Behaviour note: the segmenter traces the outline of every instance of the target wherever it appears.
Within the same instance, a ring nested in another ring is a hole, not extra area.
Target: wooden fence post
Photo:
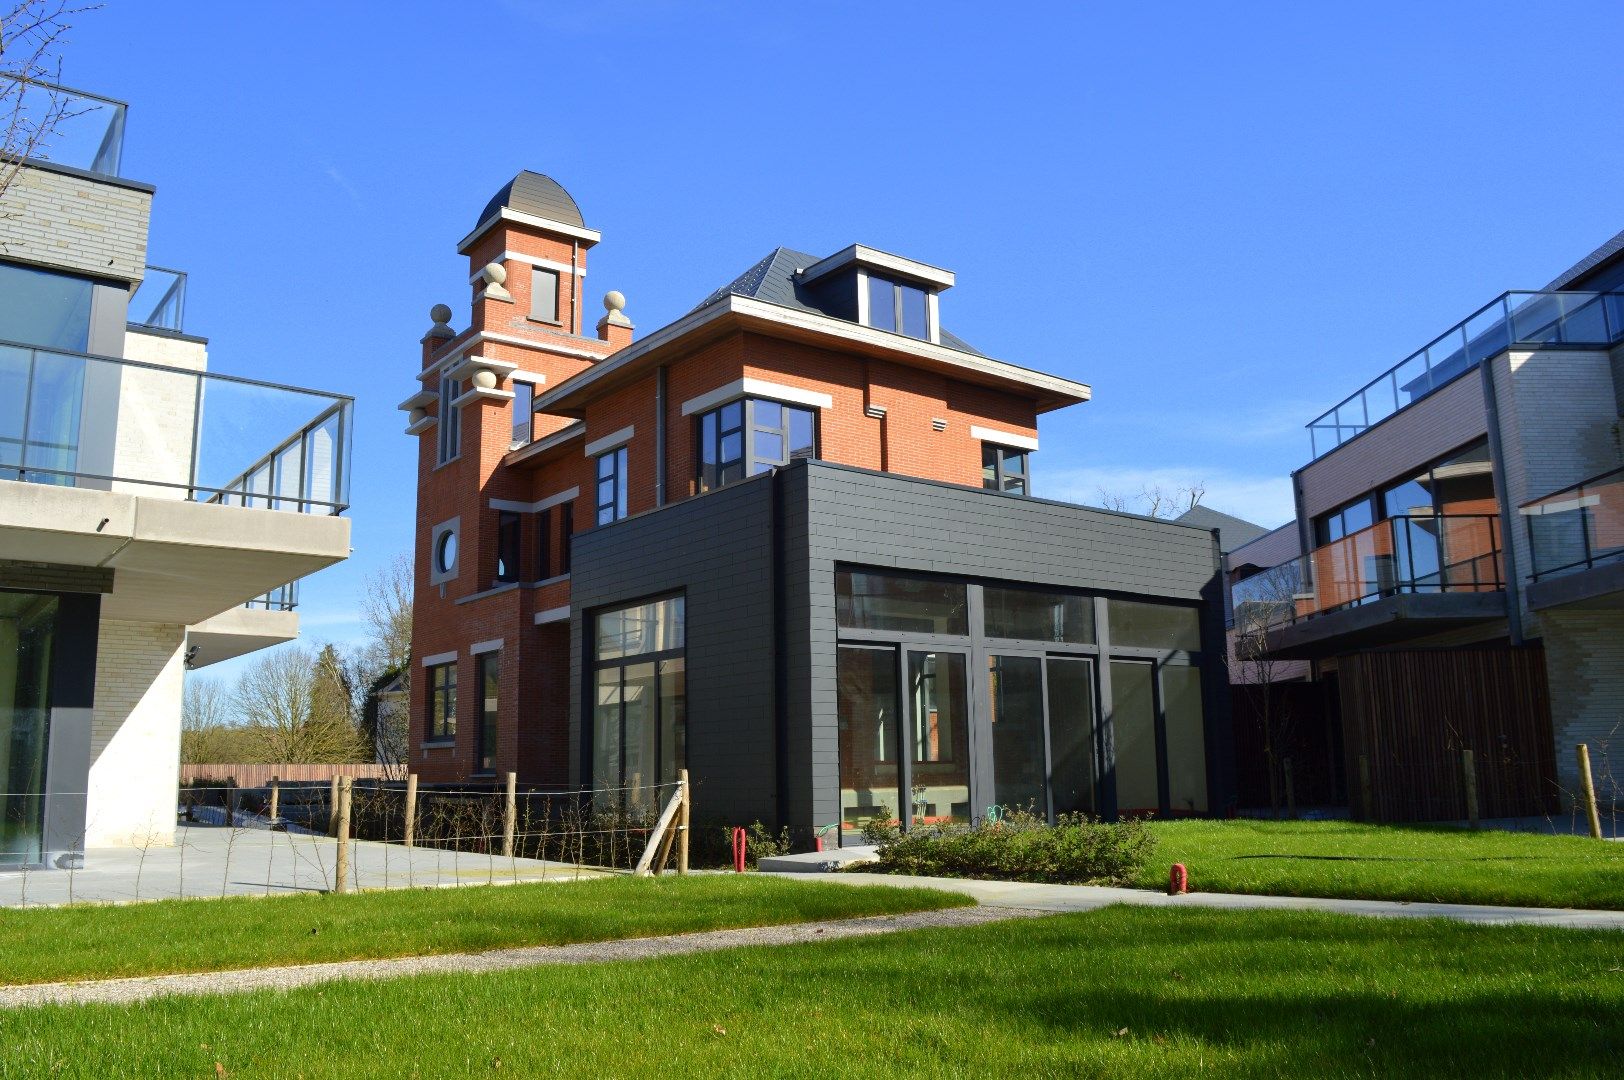
[[[1368,756],[1359,755],[1359,771],[1361,790],[1361,797],[1365,821],[1373,821],[1375,817],[1371,775]]]
[[[1479,814],[1477,784],[1473,751],[1468,748],[1462,748],[1463,783],[1467,818],[1470,828],[1475,829],[1479,828]]]
[[[678,829],[678,875],[687,875],[689,867],[689,840],[692,801],[689,774],[686,768],[678,771],[682,792],[682,802],[679,812]]]
[[[341,777],[336,774],[330,779],[329,804],[329,812],[327,826],[327,832],[329,836],[336,836],[337,824],[337,816],[341,785]]]
[[[404,816],[404,847],[409,848],[414,847],[418,776],[414,773],[409,773],[406,780]]]
[[[1580,743],[1575,747],[1580,777],[1582,798],[1589,828],[1589,834],[1592,838],[1601,839],[1602,833],[1587,743]]]
[[[1293,766],[1291,757],[1285,757],[1282,762],[1284,778],[1285,794],[1288,818],[1296,820],[1297,814],[1295,799]]]
[[[351,809],[352,779],[346,776],[338,779],[338,805],[335,817],[335,835],[337,842],[335,868],[335,891],[339,893],[349,892],[348,880],[350,869],[349,846]]]
[[[278,779],[273,777],[270,782],[269,820],[273,825],[279,817],[280,786]]]
[[[506,775],[506,784],[504,808],[504,827],[502,857],[513,858],[517,811],[516,800],[516,772],[509,771]]]

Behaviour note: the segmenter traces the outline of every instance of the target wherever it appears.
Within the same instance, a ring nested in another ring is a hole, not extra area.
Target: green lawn
[[[1088,914],[816,944],[477,976],[439,976],[210,999],[166,999],[135,1006],[49,1007],[0,1015],[0,1077],[217,1076],[240,1077],[645,1076],[1266,1076],[1585,1077],[1617,1075],[1624,1051],[1624,934],[1293,913],[1113,908]]]
[[[1614,909],[1624,910],[1624,844],[1580,838],[1443,827],[1370,825],[1348,822],[1206,821],[1186,820],[1151,823],[1157,842],[1155,854],[1139,880],[1143,887],[1165,889],[1172,862],[1185,863],[1193,889],[1213,892]]]
[[[596,881],[282,897],[163,901],[145,904],[0,911],[0,983],[13,984],[484,950],[507,946],[562,944],[715,929],[887,914],[970,904],[968,899],[934,891],[850,886],[729,874],[639,879],[624,877]]]

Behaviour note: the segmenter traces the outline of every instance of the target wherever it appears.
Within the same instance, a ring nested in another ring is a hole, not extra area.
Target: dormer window
[[[929,314],[929,300],[927,292],[921,287],[871,273],[867,274],[868,324],[873,328],[930,341]]]

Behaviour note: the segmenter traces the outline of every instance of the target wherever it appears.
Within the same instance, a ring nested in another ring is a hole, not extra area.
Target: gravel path
[[[550,964],[579,964],[689,954],[753,945],[787,945],[929,928],[976,926],[1003,920],[1041,916],[1049,912],[1022,908],[977,906],[909,914],[714,931],[568,945],[509,948],[484,952],[421,956],[103,980],[0,987],[0,1009],[52,1004],[131,1003],[169,995],[212,995],[298,987],[341,980],[382,979],[428,974],[496,972]]]

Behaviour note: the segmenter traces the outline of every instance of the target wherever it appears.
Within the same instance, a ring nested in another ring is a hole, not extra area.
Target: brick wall
[[[1624,808],[1624,612],[1557,608],[1540,613],[1549,682],[1558,780],[1566,805],[1580,789],[1575,748],[1580,741],[1589,745],[1599,804]]]
[[[8,261],[24,262],[137,283],[144,275],[152,192],[120,184],[26,166],[21,168],[7,195],[7,213],[0,216],[0,248]]]
[[[174,796],[178,781],[180,728],[184,665],[182,655],[185,627],[103,620],[99,627],[86,820],[86,847],[173,843],[176,819]]]

